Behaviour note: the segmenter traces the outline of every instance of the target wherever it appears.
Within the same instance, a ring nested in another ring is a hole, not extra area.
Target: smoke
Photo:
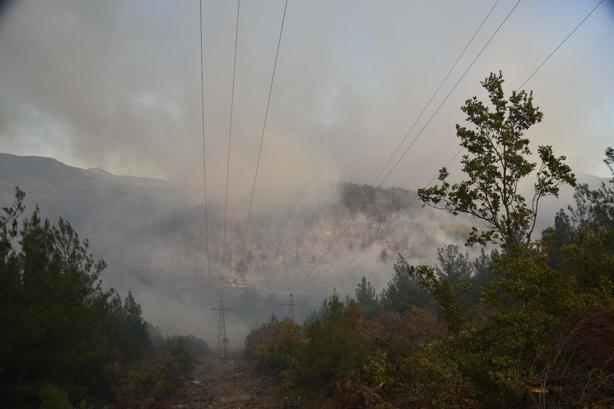
[[[212,244],[209,251],[211,269],[208,276],[203,269],[203,233],[199,224],[202,208],[186,209],[151,222],[149,226],[132,240],[121,239],[123,254],[114,254],[105,278],[106,284],[123,289],[131,288],[143,306],[146,317],[167,332],[191,332],[215,342],[216,313],[210,310],[222,294],[226,305],[234,309],[226,315],[233,348],[239,348],[245,335],[256,325],[265,321],[273,314],[285,317],[288,295],[293,292],[297,304],[296,317],[300,322],[319,307],[321,301],[335,291],[342,296],[353,296],[355,287],[364,274],[380,292],[392,277],[394,263],[399,252],[414,264],[433,264],[436,248],[452,243],[462,244],[469,229],[467,220],[419,207],[412,192],[397,190],[399,202],[379,193],[377,201],[382,204],[381,209],[371,206],[365,211],[351,210],[341,203],[353,203],[352,192],[342,190],[326,195],[334,201],[324,204],[295,198],[301,205],[266,209],[255,217],[247,237],[242,222],[232,221],[228,229],[226,249],[224,256],[221,249],[222,209],[214,209],[209,232]],[[349,225],[349,229],[343,237],[339,234]]]
[[[310,256],[324,253],[325,240],[309,247],[307,237],[321,236],[349,215],[302,223],[295,221],[316,215],[337,203],[336,182],[343,181],[371,182],[493,2],[489,0],[463,2],[338,0],[293,1],[289,3],[256,194],[256,217],[252,240],[262,248],[281,248],[278,262],[266,262],[267,269],[246,274],[252,287],[262,289],[261,293],[237,294],[232,301],[265,299],[269,309],[247,319],[229,318],[240,334],[254,322],[266,319],[273,304],[282,315],[287,292],[295,291],[305,314],[334,289],[347,294],[364,274],[381,290],[392,273],[393,247],[384,263],[379,258],[382,248],[399,242],[411,262],[431,262],[436,246],[461,241],[459,221],[426,213],[417,218],[401,216],[394,230],[361,248],[361,243],[342,242],[331,258],[312,268]],[[80,167],[100,167],[115,173],[165,178],[180,188],[164,210],[165,214],[200,203],[202,199],[202,167],[198,1],[126,0],[19,0],[0,12],[0,151],[26,155],[50,156]],[[105,226],[96,243],[110,263],[109,282],[120,289],[135,288],[147,316],[170,332],[192,331],[211,338],[216,314],[208,310],[211,289],[196,272],[203,262],[202,209],[187,210],[186,223],[169,216],[167,226],[183,226],[172,233],[160,231],[160,213],[125,216],[119,207],[110,207],[98,218],[81,223],[89,237]],[[528,84],[545,114],[544,122],[528,135],[538,144],[552,144],[557,154],[566,154],[577,173],[598,173],[604,147],[614,144],[614,81],[614,54],[610,52],[614,29],[614,3],[608,0]],[[470,95],[484,96],[478,84],[489,72],[503,70],[508,91],[516,88],[595,3],[590,1],[523,2],[387,183],[412,188],[423,186],[458,147],[453,125],[464,120],[458,108]],[[283,0],[247,0],[242,2],[233,133],[231,142],[230,205],[233,230],[231,247],[242,249],[246,215],[282,10]],[[204,63],[208,190],[212,203],[212,247],[219,252],[221,199],[224,193],[236,2],[208,0],[204,2]],[[503,0],[434,103],[439,102],[514,3]],[[374,226],[349,233],[355,242]],[[292,265],[289,260],[299,252],[300,263]],[[114,225],[126,230],[114,237]],[[418,124],[419,130],[435,105]],[[115,223],[101,223],[111,215]]]
[[[0,25],[0,90],[0,149],[14,153],[53,156],[70,163],[87,167],[97,166],[119,173],[156,176],[180,182],[195,200],[201,184],[199,34],[197,2],[128,1],[20,0],[9,11]],[[370,183],[390,151],[400,138],[491,3],[485,0],[471,3],[393,2],[377,5],[371,2],[290,2],[263,154],[259,187],[311,186],[345,179]],[[612,81],[608,82],[614,59],[608,51],[613,32],[611,4],[606,4],[530,83],[547,119],[534,135],[539,142],[554,144],[557,151],[567,153],[578,171],[590,174],[604,146],[612,141]],[[527,75],[593,4],[589,0],[551,3],[524,2],[391,179],[392,184],[411,186],[422,185],[456,147],[452,124],[463,119],[457,108],[465,98],[479,92],[478,82],[490,71],[504,70],[511,90]],[[231,158],[231,196],[243,197],[251,184],[281,12],[281,1],[243,1],[239,39],[237,85]],[[235,9],[234,2],[204,1],[205,76],[209,181],[212,195],[219,197],[224,189]],[[459,67],[465,67],[512,4],[503,1]]]

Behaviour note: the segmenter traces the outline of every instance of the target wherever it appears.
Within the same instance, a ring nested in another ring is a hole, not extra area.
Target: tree
[[[548,228],[542,232],[542,245],[544,246],[544,250],[549,254],[549,265],[554,268],[561,267],[562,261],[562,249],[566,246],[574,242],[576,234],[576,230],[572,218],[564,210],[560,210],[555,216],[554,222],[554,226]]]
[[[577,225],[588,223],[594,223],[594,225],[603,231],[614,228],[614,149],[610,147],[605,150],[606,157],[603,161],[610,170],[611,174],[611,178],[607,183],[602,182],[600,187],[593,190],[586,184],[578,185],[574,196],[576,203],[575,209],[569,209],[571,221]]]
[[[38,209],[17,228],[16,214],[23,212],[23,195],[18,189],[15,203],[10,209],[5,209],[3,221],[9,221],[10,229],[5,222],[0,233],[0,239],[3,249],[0,261],[0,369],[0,400],[12,407],[32,407],[39,398],[39,391],[45,381],[53,382],[56,388],[65,392],[73,399],[81,399],[101,374],[103,362],[106,356],[107,344],[103,330],[103,323],[106,295],[100,286],[99,275],[105,265],[103,261],[96,261],[89,252],[87,240],[82,241],[69,223],[60,219],[57,227],[41,217]],[[19,246],[13,247],[14,239],[19,240]]]
[[[467,253],[462,253],[457,245],[447,245],[437,250],[437,256],[436,277],[438,281],[449,283],[455,299],[466,315],[469,313],[479,300],[479,296],[481,289],[477,284],[476,277],[475,262],[471,262]]]
[[[539,146],[537,150],[541,164],[529,160],[531,152],[525,132],[542,120],[543,114],[533,103],[533,92],[513,91],[508,100],[504,96],[502,74],[492,74],[481,83],[488,93],[490,106],[474,97],[467,100],[461,109],[467,116],[467,121],[474,127],[456,126],[456,132],[466,153],[462,158],[462,169],[468,179],[451,185],[448,181],[449,172],[444,166],[439,173],[440,185],[419,189],[417,194],[425,204],[448,211],[453,214],[466,213],[482,221],[486,226],[473,228],[467,240],[468,244],[480,243],[484,245],[492,242],[508,248],[518,244],[528,245],[531,241],[541,199],[546,196],[558,196],[560,184],[575,185],[575,177],[570,168],[564,162],[565,156],[556,157],[553,153],[551,146]],[[529,202],[518,191],[519,183],[536,171],[533,196]]]
[[[112,352],[125,363],[135,361],[143,358],[151,353],[152,345],[147,323],[142,316],[142,311],[140,306],[136,301],[130,291],[122,303],[121,296],[111,289],[107,307],[105,331],[109,338],[109,341]]]
[[[464,318],[457,292],[453,286],[452,282],[448,280],[444,280],[436,276],[435,271],[432,267],[422,265],[417,267],[409,265],[402,259],[405,264],[405,268],[409,275],[419,283],[421,287],[427,291],[432,296],[447,327],[453,333],[457,333],[461,328],[464,322]]]
[[[419,307],[424,307],[428,305],[430,301],[428,293],[421,287],[410,270],[412,268],[400,254],[394,265],[394,276],[387,286],[382,292],[381,299],[382,305],[395,311],[401,313],[408,311],[414,306]]]
[[[578,186],[575,193],[575,207],[569,207],[567,212],[561,210],[556,216],[554,226],[547,229],[543,233],[541,242],[543,250],[549,255],[549,263],[552,267],[560,269],[566,273],[575,277],[576,281],[585,287],[600,291],[604,290],[614,282],[614,152],[613,148],[607,148],[605,162],[612,172],[612,177],[608,183],[602,183],[600,187],[594,190],[585,184]]]
[[[11,206],[6,207],[2,207],[2,214],[0,216],[0,229],[2,229],[2,238],[13,238],[17,233],[17,218],[24,212],[25,208],[24,202],[25,198],[25,193],[16,186],[15,199]]]
[[[467,253],[461,253],[459,247],[455,245],[447,245],[437,250],[437,257],[438,265],[436,269],[440,280],[449,281],[455,288],[459,288],[470,280],[472,276],[472,266]]]
[[[311,322],[305,324],[304,329],[305,341],[300,344],[297,353],[297,367],[300,377],[308,385],[318,387],[329,385],[342,375],[358,368],[366,368],[371,356],[369,347],[362,336],[360,324],[362,319],[360,311],[355,303],[344,304],[336,293],[323,302],[317,318]]]
[[[77,402],[94,391],[104,396],[104,378],[105,366],[111,357],[108,351],[115,350],[127,361],[145,357],[150,347],[147,326],[141,315],[141,309],[130,292],[124,304],[114,291],[106,291],[101,288],[100,274],[106,266],[103,260],[97,261],[89,251],[89,241],[81,239],[70,223],[60,218],[56,225],[41,217],[38,207],[28,218],[18,220],[24,211],[24,193],[17,188],[14,204],[2,209],[0,216],[0,402],[7,407],[18,408],[43,407],[48,408],[71,407],[70,402]]]
[[[532,93],[514,91],[509,99],[504,98],[502,75],[491,74],[482,84],[489,94],[489,106],[475,98],[467,100],[462,109],[472,127],[457,126],[457,134],[466,153],[462,160],[462,169],[467,179],[452,185],[448,181],[448,171],[444,167],[439,174],[440,185],[419,190],[419,195],[425,204],[446,210],[455,215],[461,213],[469,214],[481,222],[471,230],[466,244],[497,244],[503,249],[493,251],[488,260],[483,257],[475,267],[486,271],[487,284],[482,293],[482,304],[475,310],[489,313],[470,316],[463,327],[456,325],[462,318],[452,286],[437,278],[431,267],[421,266],[407,269],[433,296],[453,336],[430,345],[425,351],[427,367],[440,373],[430,379],[428,388],[435,388],[453,375],[486,407],[518,407],[526,393],[526,385],[536,384],[535,373],[545,368],[556,353],[555,345],[571,323],[577,322],[589,309],[612,304],[607,291],[589,291],[582,281],[551,264],[543,242],[531,240],[541,199],[546,196],[557,196],[561,184],[575,185],[575,177],[564,161],[566,157],[555,157],[550,146],[539,146],[537,152],[541,163],[532,162],[529,141],[524,135],[531,126],[541,121],[543,115],[533,104]],[[574,248],[578,235],[562,233],[558,241],[566,243],[558,254],[559,265],[572,266],[564,254]],[[518,192],[518,185],[535,173],[533,197],[528,200]],[[587,199],[580,208],[582,217],[595,212],[591,211],[595,198],[584,194]],[[595,260],[583,257],[584,252],[576,253],[576,260]],[[466,394],[453,396],[456,402],[462,402]],[[586,271],[588,263],[577,270]],[[564,217],[558,220],[565,225]]]
[[[359,306],[363,312],[368,313],[373,313],[377,310],[378,306],[378,301],[375,289],[367,279],[364,275],[355,290],[356,300]]]
[[[491,263],[491,258],[486,252],[483,247],[480,250],[480,255],[472,262],[474,274],[472,280],[477,287],[483,287],[491,282],[494,277],[494,274]]]

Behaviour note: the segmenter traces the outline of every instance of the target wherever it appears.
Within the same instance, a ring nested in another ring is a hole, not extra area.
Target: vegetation
[[[42,219],[38,208],[28,217],[23,218],[25,194],[17,188],[15,203],[3,209],[0,218],[0,400],[6,408],[70,408],[80,405],[86,407],[112,403],[125,407],[140,407],[151,401],[164,397],[188,368],[186,350],[174,340],[157,341],[159,348],[154,348],[147,323],[143,320],[140,307],[130,292],[124,300],[113,290],[103,290],[100,279],[105,263],[97,260],[90,254],[87,240],[82,240],[67,221],[60,219],[56,225]],[[172,342],[177,345],[164,352],[164,347]]]
[[[379,296],[364,276],[356,290],[356,298],[342,302],[336,294],[324,302],[319,312],[302,326],[291,322],[272,320],[249,336],[247,346],[248,354],[283,375],[285,388],[298,394],[320,397],[329,407],[346,408],[420,407],[425,408],[602,408],[614,406],[614,149],[607,148],[605,164],[612,170],[612,180],[594,191],[586,185],[576,186],[576,205],[558,213],[554,225],[535,240],[533,232],[542,197],[558,195],[561,184],[576,185],[576,180],[564,157],[556,157],[549,145],[537,148],[539,163],[533,162],[526,131],[543,118],[530,93],[519,91],[505,99],[502,75],[492,74],[482,83],[488,94],[489,104],[472,97],[463,107],[469,126],[457,126],[457,134],[466,153],[462,160],[466,180],[451,185],[447,169],[440,170],[439,185],[418,190],[423,203],[455,214],[465,213],[475,217],[477,223],[467,238],[467,245],[481,245],[481,255],[474,261],[455,245],[438,249],[436,266],[412,265],[400,254],[396,262],[392,280]],[[534,194],[528,200],[519,191],[519,184],[533,177]]]
[[[360,212],[377,217],[387,213],[407,209],[410,207],[416,195],[411,191],[400,188],[387,188],[377,189],[373,186],[369,185],[360,185],[353,183],[342,183],[340,186],[341,204],[352,212]]]

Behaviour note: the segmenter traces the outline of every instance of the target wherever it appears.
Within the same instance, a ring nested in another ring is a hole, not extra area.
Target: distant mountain
[[[237,308],[229,324],[244,332],[257,321],[265,320],[272,312],[283,314],[282,303],[289,292],[293,292],[302,309],[297,309],[297,316],[305,315],[335,288],[340,294],[350,293],[363,274],[379,289],[391,278],[394,259],[399,252],[415,263],[432,263],[437,248],[448,243],[462,244],[472,222],[466,218],[450,216],[443,212],[421,207],[414,191],[400,188],[376,189],[372,186],[344,183],[313,197],[301,192],[269,192],[261,196],[269,199],[266,205],[263,199],[247,230],[242,217],[232,211],[224,246],[222,246],[223,216],[220,205],[209,208],[209,264],[211,269],[207,274],[202,207],[191,207],[174,184],[159,179],[114,175],[102,169],[84,169],[68,166],[54,159],[0,154],[0,205],[12,201],[16,184],[27,193],[28,213],[38,204],[44,215],[53,220],[63,217],[70,221],[81,235],[88,238],[95,256],[105,259],[109,265],[103,276],[104,283],[123,291],[131,288],[142,303],[146,318],[171,332],[202,327],[202,336],[212,335],[215,328],[215,316],[208,307],[220,293],[219,284],[223,279],[225,295]],[[561,199],[544,201],[540,228],[550,224],[555,211],[572,202],[573,189],[562,189]],[[596,186],[602,181],[597,178],[580,178]]]
[[[113,246],[120,246],[133,235],[140,231],[156,218],[185,206],[177,188],[171,183],[156,179],[114,175],[101,169],[83,169],[66,165],[54,159],[32,156],[19,156],[7,154],[0,154],[0,202],[7,203],[13,198],[16,185],[26,192],[26,203],[30,212],[37,204],[41,209],[43,215],[53,220],[63,217],[69,220],[83,236],[88,237],[98,256],[106,257],[114,253]]]

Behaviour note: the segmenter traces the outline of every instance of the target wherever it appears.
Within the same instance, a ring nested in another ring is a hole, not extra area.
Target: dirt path
[[[253,365],[240,356],[231,356],[226,359],[215,357],[204,357],[199,359],[196,364],[196,368],[191,378],[186,385],[180,392],[172,407],[178,409],[246,409],[250,408],[261,409],[283,409],[283,395],[277,386],[277,382],[274,378],[268,377],[257,371]]]

